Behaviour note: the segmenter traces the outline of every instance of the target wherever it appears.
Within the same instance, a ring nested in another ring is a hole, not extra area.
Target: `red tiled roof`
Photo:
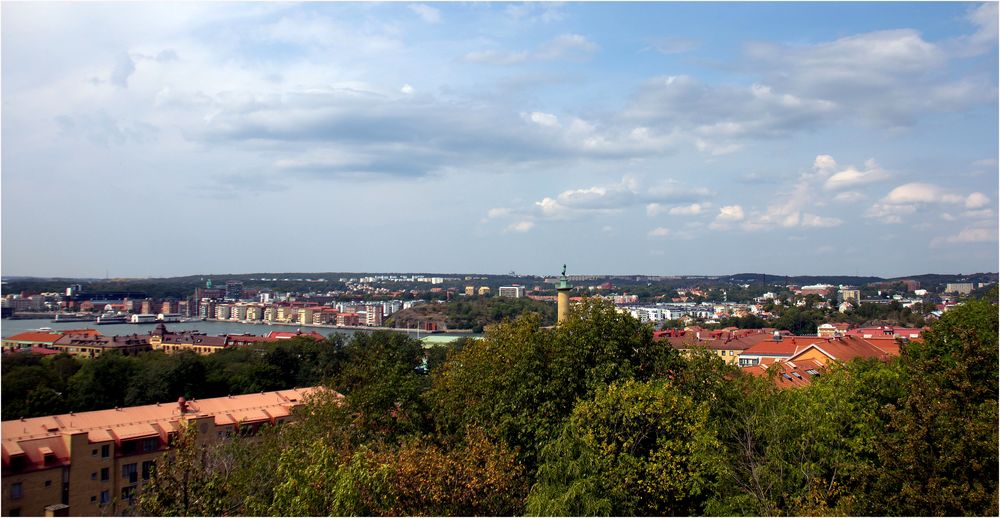
[[[823,343],[829,341],[830,339],[816,337],[802,336],[785,336],[779,341],[774,341],[773,338],[761,341],[744,350],[743,354],[748,355],[761,355],[790,357],[805,349],[808,346],[814,343]]]
[[[45,343],[52,344],[62,336],[62,334],[45,332],[29,331],[17,334],[4,339],[4,341],[13,341],[26,342]]]
[[[788,359],[793,362],[799,356],[813,347],[832,359],[837,361],[846,362],[856,358],[869,358],[888,359],[888,354],[884,351],[876,347],[865,340],[855,336],[845,336],[807,346],[807,347]]]
[[[65,335],[70,334],[78,335],[82,335],[101,336],[101,333],[95,329],[78,329],[58,330],[59,334]]]
[[[787,361],[775,361],[769,365],[764,364],[743,368],[744,372],[757,376],[774,376],[774,383],[779,389],[792,388],[810,385],[814,377],[820,376],[825,366],[814,360],[804,360],[795,362]]]
[[[890,337],[898,335],[906,337],[921,336],[925,328],[910,328],[887,326],[881,326],[879,327],[871,327],[854,329],[847,331],[846,335],[858,335],[864,337],[879,337],[886,336]]]
[[[316,340],[325,340],[325,337],[315,332],[304,333],[300,332],[288,332],[272,331],[265,336],[270,340],[281,340],[299,337],[305,337],[312,338]]]
[[[25,454],[31,463],[42,464],[44,448],[49,448],[60,459],[69,458],[62,433],[86,432],[91,442],[128,439],[165,434],[177,429],[177,422],[182,416],[176,403],[166,403],[23,419],[0,422],[3,462],[7,463],[12,455]],[[217,425],[231,424],[235,420],[265,420],[272,416],[285,416],[290,408],[301,404],[306,396],[320,389],[316,388],[295,389],[190,401],[187,415],[213,415]]]

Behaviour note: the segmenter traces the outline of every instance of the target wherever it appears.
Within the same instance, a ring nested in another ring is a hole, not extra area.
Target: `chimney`
[[[773,339],[776,343],[782,341],[782,336],[779,330],[775,330],[773,334]]]
[[[182,395],[177,401],[179,409],[181,414],[185,413],[187,409],[187,403],[184,397]]]

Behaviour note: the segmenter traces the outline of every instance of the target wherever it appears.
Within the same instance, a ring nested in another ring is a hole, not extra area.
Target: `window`
[[[133,497],[135,493],[136,486],[127,486],[122,488],[121,495],[122,500],[126,501],[130,501]]]
[[[97,499],[97,497],[96,495],[92,495],[90,501],[92,503],[96,503]]]
[[[101,468],[101,481],[108,481],[110,477],[110,469],[108,468]]]
[[[22,483],[18,482],[11,485],[11,499],[16,500],[20,499],[23,495],[23,490]]]
[[[98,449],[94,448],[96,449],[93,449],[91,455],[92,457],[96,457],[98,453]]]
[[[51,480],[47,480],[44,482],[44,486],[46,487],[50,487],[51,485]]]
[[[159,438],[147,438],[142,441],[142,452],[149,452],[156,451],[159,447]]]
[[[108,504],[110,501],[110,495],[108,490],[105,490],[100,493],[100,503],[101,505]]]
[[[130,463],[122,466],[122,477],[126,479],[131,483],[137,482],[138,476],[136,463]]]
[[[97,480],[97,472],[92,472],[91,475],[91,480]]]
[[[143,480],[149,480],[155,467],[155,461],[149,460],[151,461],[144,461],[142,464],[142,476]]]
[[[102,458],[108,458],[110,455],[110,445],[103,445],[101,448],[101,454]]]

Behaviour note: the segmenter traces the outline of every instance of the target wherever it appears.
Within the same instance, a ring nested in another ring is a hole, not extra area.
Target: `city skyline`
[[[225,272],[452,272],[556,274],[564,262],[577,274],[718,275],[753,272],[783,275],[888,276],[997,271],[998,126],[997,113],[997,3],[696,4],[328,3],[286,4],[2,4],[2,8],[2,271],[4,275],[79,277],[164,277]]]

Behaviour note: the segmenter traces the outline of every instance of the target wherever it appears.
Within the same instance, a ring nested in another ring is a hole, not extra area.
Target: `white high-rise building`
[[[524,297],[525,289],[523,286],[500,286],[498,293],[498,297],[519,298]]]

